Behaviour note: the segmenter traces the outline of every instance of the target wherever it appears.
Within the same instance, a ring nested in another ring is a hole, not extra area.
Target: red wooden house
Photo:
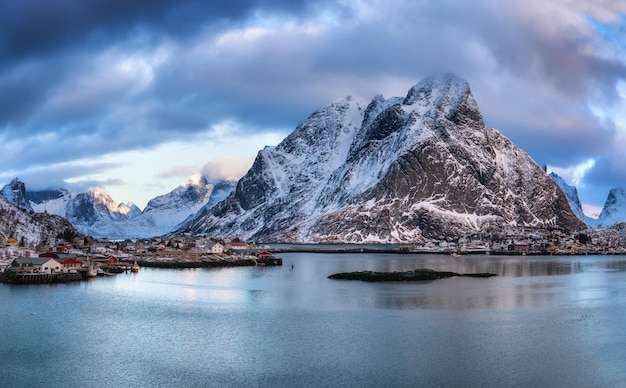
[[[119,264],[120,260],[115,256],[112,255],[108,257],[106,261],[107,264]]]
[[[265,251],[264,251],[257,253],[256,257],[262,260],[265,260],[273,257],[273,255],[271,252]]]
[[[56,259],[55,260],[60,263],[62,268],[81,268],[84,262],[75,255],[68,254],[59,252],[44,252],[39,255],[39,257]]]

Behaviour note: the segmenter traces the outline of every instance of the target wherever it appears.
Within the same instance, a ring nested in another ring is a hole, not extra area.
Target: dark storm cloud
[[[105,171],[119,166],[119,164],[113,163],[92,163],[76,165],[62,164],[33,169],[21,172],[18,178],[24,182],[30,182],[27,186],[29,190],[37,190],[63,188],[69,188],[70,184],[65,181],[68,176],[78,176],[86,174],[92,174]],[[85,190],[94,184],[95,181],[84,181],[72,187]],[[3,170],[0,174],[0,180],[8,182],[16,176]],[[122,184],[123,182],[114,179],[107,182],[110,184]]]
[[[180,96],[183,101],[191,94],[204,94],[193,81],[177,86],[181,93],[169,94],[166,89],[161,96],[158,88],[148,87],[138,92],[133,91],[142,75],[135,72],[122,73],[116,67],[126,57],[149,55],[161,44],[174,40],[177,51],[187,58],[183,64],[194,63],[193,59],[186,51],[201,32],[209,39],[219,32],[239,24],[261,12],[300,18],[316,8],[301,1],[170,1],[166,0],[117,2],[107,1],[28,0],[19,2],[0,1],[0,131],[13,139],[17,133],[25,139],[12,147],[1,159],[18,164],[61,162],[82,157],[127,149],[146,148],[188,132],[191,136],[226,118],[239,116],[241,110],[223,105],[233,103],[220,94],[185,102],[176,100]],[[50,148],[80,143],[75,152],[62,154],[38,149],[36,142],[45,137]],[[159,73],[147,82],[180,84],[180,79],[164,80],[168,75]],[[253,115],[260,111],[253,102],[243,111]]]
[[[47,90],[56,82],[53,78],[42,72],[40,67],[34,64],[26,63],[20,67],[4,73],[0,73],[0,133],[5,126],[9,125],[20,126],[24,124],[33,111],[37,109],[47,97]]]
[[[183,38],[197,34],[200,30],[213,28],[218,31],[238,23],[258,10],[277,11],[296,14],[307,11],[306,2],[292,1],[186,1],[170,0],[124,1],[94,0],[84,1],[62,0],[38,0],[10,1],[0,1],[0,69],[4,68],[5,72],[0,79],[0,98],[3,103],[0,109],[0,129],[6,122],[23,124],[23,120],[34,110],[38,109],[38,104],[46,97],[47,87],[60,83],[77,72],[90,73],[90,56],[113,45],[123,45],[128,51],[148,49],[158,44],[162,37]],[[133,40],[133,35],[141,38]],[[84,114],[94,114],[93,110]],[[81,109],[77,105],[72,109]]]
[[[226,23],[244,18],[261,9],[294,13],[304,12],[307,8],[307,2],[297,1],[229,0],[216,1],[144,0],[115,1],[105,0],[27,0],[19,1],[3,0],[0,5],[0,63],[10,63],[25,57],[38,57],[42,55],[66,52],[76,46],[103,46],[123,37],[135,29],[145,29],[156,33],[178,37],[197,33],[199,29],[207,27],[207,23]]]

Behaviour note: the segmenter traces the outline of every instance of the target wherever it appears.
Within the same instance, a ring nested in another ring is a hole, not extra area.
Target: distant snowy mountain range
[[[85,193],[76,193],[66,189],[35,191],[26,191],[24,183],[16,178],[2,188],[2,195],[13,204],[29,213],[45,213],[54,214],[64,217],[82,233],[96,237],[106,237],[111,239],[140,238],[165,235],[186,219],[224,199],[235,188],[231,182],[210,183],[199,174],[190,178],[169,193],[153,198],[142,212],[134,203],[116,204],[106,192],[98,188],[93,188]]]

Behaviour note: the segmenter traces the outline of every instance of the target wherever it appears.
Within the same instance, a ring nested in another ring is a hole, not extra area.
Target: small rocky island
[[[401,281],[428,281],[452,277],[458,276],[469,277],[488,277],[497,276],[496,274],[488,273],[477,273],[461,274],[453,272],[443,271],[435,271],[431,269],[415,269],[415,270],[399,272],[383,272],[361,271],[338,273],[328,276],[329,279],[352,280],[356,280],[372,282]]]

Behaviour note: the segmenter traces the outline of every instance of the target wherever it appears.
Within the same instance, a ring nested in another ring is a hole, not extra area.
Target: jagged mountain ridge
[[[145,237],[166,235],[187,219],[206,207],[212,206],[227,197],[234,189],[234,184],[226,182],[213,183],[209,182],[202,175],[194,175],[169,193],[156,197],[149,201],[142,213],[126,222],[124,234],[128,237]]]
[[[577,216],[591,228],[609,228],[626,222],[626,189],[617,187],[610,190],[602,210],[597,219],[585,215],[582,208],[578,195],[576,187],[567,184],[561,177],[554,173],[549,174],[561,188],[567,197],[572,209]]]
[[[378,96],[365,107],[349,96],[316,111],[276,147],[260,151],[252,167],[240,181],[232,194],[208,212],[185,224],[178,231],[277,242],[412,242],[456,236],[493,226],[508,224],[562,227],[566,229],[581,229],[585,226],[573,214],[562,191],[526,153],[515,146],[495,129],[486,127],[467,82],[451,75],[429,77],[410,89],[407,96],[388,99]]]
[[[142,211],[131,202],[117,204],[104,190],[97,188],[90,189],[85,193],[75,193],[65,189],[36,191],[28,192],[28,197],[35,212],[47,212],[65,217],[84,234],[96,237],[105,237],[113,239],[138,238],[165,235],[188,217],[194,214],[208,204],[213,204],[223,199],[234,189],[234,185],[227,183],[209,183],[205,178],[198,175],[190,178],[169,193],[154,198],[148,202],[146,208]]]
[[[607,198],[600,214],[598,218],[592,226],[598,228],[609,227],[621,223],[626,222],[626,189],[619,187],[610,189]]]
[[[132,218],[141,213],[140,209],[132,203],[118,204],[103,190],[99,188],[92,188],[84,193],[75,193],[66,189],[36,191],[28,192],[28,197],[35,212],[54,214],[67,218],[81,233],[98,237],[106,237],[113,229],[112,238],[120,237],[121,229],[116,224]]]
[[[126,220],[141,213],[141,210],[131,203],[118,205],[105,191],[99,188],[91,188],[85,193],[80,193],[74,196],[72,200],[67,204],[65,216],[75,225],[84,226],[92,226],[101,220],[114,221],[119,221]]]

